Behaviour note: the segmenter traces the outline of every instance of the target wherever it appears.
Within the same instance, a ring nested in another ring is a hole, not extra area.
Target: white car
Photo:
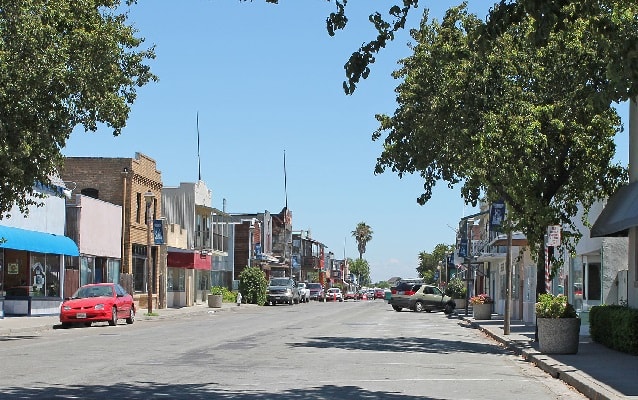
[[[300,296],[300,302],[305,303],[309,302],[310,300],[310,290],[307,286],[306,283],[300,282],[302,283],[298,283],[298,289]]]
[[[340,288],[331,288],[327,290],[326,295],[326,301],[338,301],[343,302],[343,296]]]

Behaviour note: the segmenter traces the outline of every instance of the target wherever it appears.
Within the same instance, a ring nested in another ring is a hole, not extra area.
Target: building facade
[[[47,196],[43,199],[33,199],[41,203],[41,207],[33,206],[28,207],[28,215],[24,215],[15,205],[9,213],[11,217],[0,220],[0,295],[0,313],[10,315],[43,315],[58,314],[62,299],[72,293],[65,293],[64,268],[73,268],[79,254],[78,248],[74,241],[65,235],[65,222],[66,218],[64,182],[55,178],[49,186],[38,184],[34,187],[35,192]]]
[[[153,244],[149,245],[149,237],[152,233],[152,221],[159,220],[161,216],[162,175],[153,159],[141,153],[137,153],[131,158],[67,157],[60,175],[65,182],[74,182],[76,186],[75,192],[108,202],[122,207],[122,239],[121,243],[122,253],[120,283],[132,293],[140,308],[147,307],[148,285],[152,286],[152,299],[154,308],[162,308],[166,306],[165,299],[166,294],[164,285],[159,282],[165,282],[166,270],[166,258],[162,256],[162,248]],[[150,246],[152,254],[147,254]]]

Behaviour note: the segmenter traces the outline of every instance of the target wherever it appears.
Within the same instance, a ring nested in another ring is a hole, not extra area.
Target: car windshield
[[[309,285],[308,283],[308,288],[311,289],[321,289],[321,284],[315,283],[310,283]]]
[[[270,284],[272,286],[287,286],[289,283],[289,279],[286,279],[283,278],[279,279],[271,279]]]
[[[87,286],[79,288],[72,297],[76,299],[94,297],[112,297],[113,294],[111,286]]]

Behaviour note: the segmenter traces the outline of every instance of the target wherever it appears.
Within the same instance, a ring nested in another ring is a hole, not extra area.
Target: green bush
[[[259,267],[245,267],[239,275],[240,282],[239,285],[239,292],[242,294],[243,302],[250,304],[264,305],[266,301],[266,291],[268,283],[265,273]]]
[[[454,299],[466,299],[466,293],[467,289],[464,281],[459,278],[452,278],[448,283],[445,289],[445,294],[450,297]]]
[[[217,295],[221,295],[223,296],[223,300],[222,301],[226,303],[232,303],[236,301],[236,294],[225,287],[219,286],[215,286],[211,287],[211,294]]]
[[[591,307],[589,315],[590,327],[590,333],[592,340],[613,349],[633,355],[638,355],[638,310],[618,305],[603,305]]]

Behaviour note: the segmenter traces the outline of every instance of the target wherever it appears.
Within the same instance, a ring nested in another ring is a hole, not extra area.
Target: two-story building
[[[60,175],[65,182],[74,182],[76,193],[121,206],[122,214],[118,219],[121,223],[121,267],[120,282],[133,294],[141,309],[147,306],[148,285],[152,285],[152,299],[154,308],[162,308],[166,306],[166,294],[163,282],[166,275],[166,258],[161,255],[162,247],[149,242],[153,228],[149,220],[156,221],[161,219],[162,177],[154,159],[137,152],[133,158],[77,157],[67,157]]]

